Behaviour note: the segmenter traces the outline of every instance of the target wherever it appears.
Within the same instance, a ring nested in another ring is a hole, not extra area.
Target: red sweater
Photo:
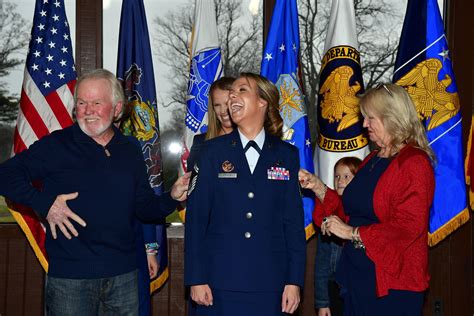
[[[434,172],[428,156],[421,150],[411,146],[405,146],[393,160],[380,178],[375,188],[373,206],[379,223],[360,227],[360,236],[366,248],[366,254],[373,261],[375,265],[377,296],[387,295],[389,289],[416,291],[423,291],[427,289],[429,284],[428,261],[428,230],[429,210],[433,199],[434,189]],[[322,203],[317,203],[313,215],[313,221],[320,227],[323,217],[333,214],[348,222],[348,218],[344,213],[340,197],[332,190],[328,190]],[[365,165],[376,152],[372,152],[364,161],[361,166]]]

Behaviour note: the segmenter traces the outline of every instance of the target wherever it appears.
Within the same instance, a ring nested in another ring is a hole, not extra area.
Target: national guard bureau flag
[[[300,46],[297,4],[295,0],[277,0],[273,13],[261,66],[261,74],[274,83],[280,92],[279,111],[284,123],[283,132],[283,139],[298,148],[301,167],[313,173],[314,169],[311,159],[311,142],[305,100],[298,77],[299,63],[299,50]],[[314,195],[308,195],[304,194],[303,199],[306,239],[310,238],[315,232],[312,222],[312,214],[314,207]]]
[[[50,1],[36,0],[31,35],[24,73],[24,77],[21,94],[20,105],[14,136],[13,154],[17,154],[26,149],[37,140],[56,130],[68,127],[73,124],[72,115],[74,104],[73,97],[76,77],[70,33],[63,0]],[[34,211],[13,203],[8,203],[11,213],[25,234],[39,261],[46,273],[48,269],[48,261],[44,246],[45,238],[45,230]]]
[[[442,20],[436,0],[409,0],[399,46],[394,75],[393,82],[405,88],[415,104],[418,115],[426,129],[428,140],[437,157],[434,163],[435,177],[435,195],[430,212],[429,227],[429,245],[434,246],[469,219],[467,204],[463,164],[462,141],[462,130],[460,106],[454,74]]]
[[[127,101],[125,114],[120,127],[124,134],[134,136],[140,143],[146,167],[150,185],[157,195],[162,194],[162,167],[159,126],[154,75],[150,43],[144,4],[142,0],[123,0],[121,15],[117,67],[117,77],[122,83]],[[137,248],[139,302],[139,315],[150,315],[150,294],[164,284],[169,275],[168,268],[167,241],[165,222],[161,225],[143,224],[135,219],[135,229]],[[159,267],[156,278],[150,282],[147,261],[147,254],[145,254],[145,244],[152,245],[156,248],[156,242],[159,246],[156,257]]]
[[[336,162],[343,157],[352,156],[363,159],[368,153],[368,141],[363,131],[358,95],[363,93],[364,89],[356,31],[354,4],[352,0],[334,0],[332,4],[329,24],[325,44],[325,51],[321,64],[317,112],[318,114],[319,136],[314,157],[314,162],[316,173],[327,186],[334,188],[334,167]]]

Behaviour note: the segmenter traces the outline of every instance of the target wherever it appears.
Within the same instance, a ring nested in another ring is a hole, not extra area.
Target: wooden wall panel
[[[5,314],[5,308],[7,300],[7,289],[8,283],[7,285],[8,257],[9,253],[8,248],[8,239],[6,237],[2,237],[5,235],[5,230],[4,225],[0,225],[0,314]]]
[[[0,315],[42,315],[43,309],[44,274],[20,229],[15,225],[0,225]],[[432,260],[430,267],[433,277],[425,308],[424,315],[440,316],[445,315],[469,315],[470,305],[470,278],[465,265],[454,256],[444,255],[449,249],[464,245],[466,249],[466,243],[457,242],[454,247],[451,240],[447,240],[431,250],[431,258],[442,258],[442,260]],[[170,238],[169,246],[170,279],[152,298],[152,315],[163,316],[185,316],[187,309],[183,279],[184,265],[184,253],[183,238]],[[308,243],[307,258],[306,285],[298,315],[303,316],[315,316],[313,282],[314,256],[316,248],[316,242],[314,238]],[[442,301],[440,312],[436,313],[433,308],[435,299]],[[460,230],[451,238],[463,238],[464,232]],[[462,288],[456,289],[457,286],[468,283],[468,291]],[[466,231],[470,231],[470,225],[466,225]]]
[[[44,276],[42,269],[22,232],[16,224],[2,224],[0,228],[0,315],[43,315],[43,298]]]
[[[170,315],[185,315],[186,309],[184,278],[184,238],[177,238],[169,241],[171,251],[169,253],[170,272],[169,285],[170,289],[169,294],[169,301]]]
[[[302,300],[299,307],[297,315],[303,316],[304,315],[315,315],[314,302],[314,266],[316,250],[317,240],[315,235],[308,241],[307,248],[306,273],[305,271],[305,282],[304,289],[302,295]]]
[[[80,75],[85,71],[91,70],[97,68],[102,67],[102,1],[90,0],[76,0],[76,46],[75,50],[76,54],[75,58],[77,74]]]
[[[26,250],[25,248],[25,268],[24,275],[25,281],[24,296],[24,315],[34,315],[43,310],[43,301],[44,285],[45,275],[42,268],[39,264],[34,253],[28,245]],[[24,237],[20,241],[25,242]]]
[[[463,118],[464,144],[465,146],[468,139],[474,105],[474,63],[473,59],[474,43],[474,29],[472,26],[472,14],[474,11],[474,2],[467,0],[449,0],[447,7],[448,12],[447,34],[462,108]],[[474,297],[473,299],[474,287],[473,277],[474,263],[471,256],[474,252],[473,230],[474,226],[472,220],[449,239],[450,249],[449,253],[444,253],[451,258],[449,287],[451,291],[449,299],[451,300],[450,308],[446,310],[446,315],[474,315]]]

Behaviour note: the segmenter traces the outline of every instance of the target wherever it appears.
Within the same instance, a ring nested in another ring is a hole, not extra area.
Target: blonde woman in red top
[[[336,281],[341,285],[341,295],[344,300],[344,315],[421,315],[424,291],[429,287],[427,234],[429,213],[434,191],[433,152],[428,143],[423,126],[419,120],[416,110],[409,96],[403,88],[393,84],[382,84],[376,88],[368,90],[360,102],[361,110],[370,139],[378,147],[363,162],[360,169],[340,199],[335,191],[329,189],[315,176],[302,169],[299,176],[302,187],[313,190],[321,203],[315,209],[315,222],[321,226],[323,234],[334,235],[347,241],[344,245],[339,266],[336,273]]]

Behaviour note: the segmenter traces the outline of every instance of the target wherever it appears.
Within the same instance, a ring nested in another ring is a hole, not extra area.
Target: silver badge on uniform
[[[237,173],[218,173],[218,178],[237,178]]]

